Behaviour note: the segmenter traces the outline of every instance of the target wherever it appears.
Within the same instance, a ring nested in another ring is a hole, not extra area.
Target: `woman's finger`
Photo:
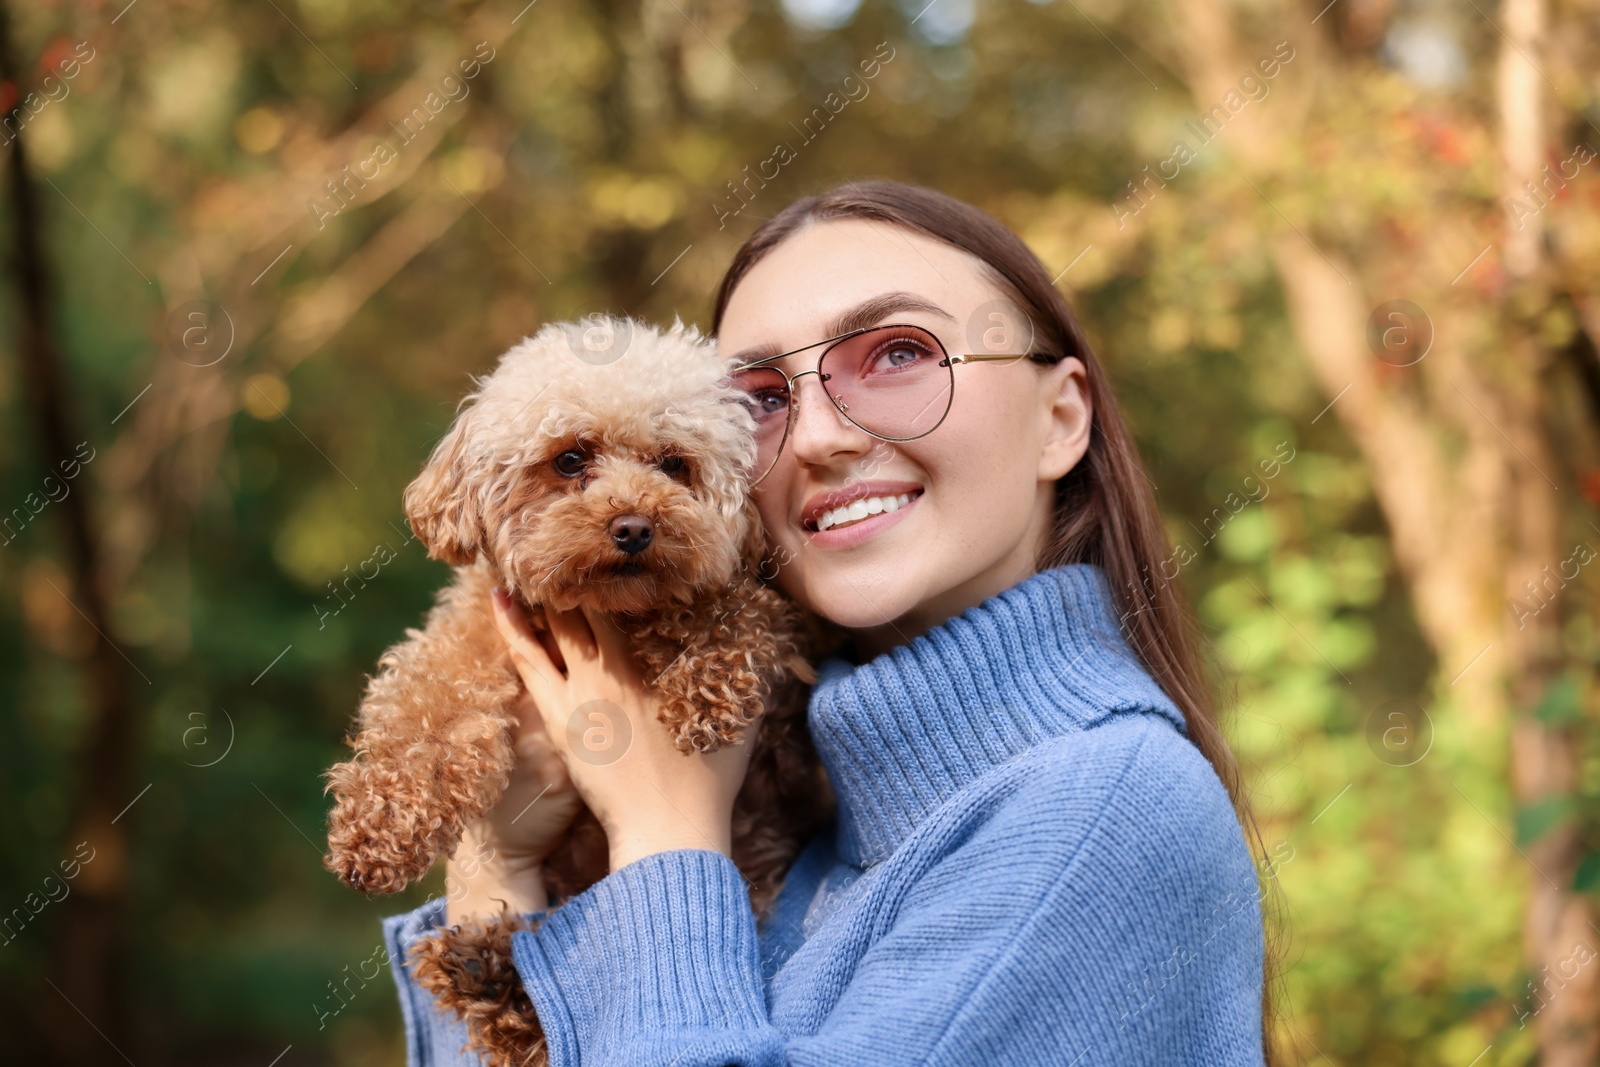
[[[616,624],[614,620],[602,614],[592,613],[590,607],[584,606],[580,610],[602,654],[609,654],[619,651],[627,651],[627,637]]]
[[[513,662],[524,683],[529,704],[533,706],[542,726],[546,741],[559,760],[565,758],[565,736],[560,723],[554,720],[550,711],[566,704],[565,672],[552,659],[541,635],[534,631],[525,609],[497,585],[492,598],[496,624],[511,651]]]
[[[636,677],[638,673],[636,662],[632,656],[630,638],[616,623],[613,619],[603,614],[591,614],[591,609],[584,607],[582,612],[593,636],[600,658],[614,670]]]
[[[524,694],[518,710],[521,732],[517,744],[519,758],[530,764],[538,780],[558,790],[569,789],[571,785],[564,761],[566,740],[564,735],[557,737],[530,694]]]
[[[575,658],[591,660],[597,656],[598,647],[594,633],[584,612],[578,609],[559,611],[547,607],[546,616],[553,638],[569,666]]]
[[[541,707],[549,705],[554,694],[554,687],[562,676],[533,631],[524,610],[498,585],[493,592],[492,601],[496,625],[512,652],[513,661],[529,692]]]

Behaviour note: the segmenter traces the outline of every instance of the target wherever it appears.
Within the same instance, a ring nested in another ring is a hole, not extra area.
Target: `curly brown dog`
[[[359,707],[353,758],[326,772],[334,797],[325,865],[350,886],[370,892],[397,893],[455,850],[466,828],[496,805],[516,761],[512,739],[523,686],[491,614],[490,592],[497,583],[521,600],[538,626],[544,609],[587,608],[615,615],[663,702],[662,719],[684,752],[744,742],[743,730],[760,716],[749,770],[733,816],[734,860],[749,883],[753,909],[767,915],[790,863],[831,812],[831,798],[805,726],[804,683],[814,679],[795,609],[760,580],[767,545],[746,486],[754,454],[753,424],[710,341],[679,322],[665,332],[631,319],[602,318],[546,326],[508,351],[478,387],[403,498],[407,519],[430,555],[457,567],[425,622],[384,654]],[[497,921],[446,928],[413,949],[419,981],[468,1022],[471,1043],[492,1064],[545,1063],[542,1033],[510,959],[510,934],[530,921],[505,911]],[[608,849],[599,822],[584,810],[544,869],[553,903],[580,892],[608,873]],[[570,746],[579,758],[607,759],[605,751],[579,752],[591,721],[574,708]]]

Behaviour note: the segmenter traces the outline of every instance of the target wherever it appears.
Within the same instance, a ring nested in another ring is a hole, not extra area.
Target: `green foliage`
[[[1582,676],[1575,672],[1569,672],[1560,676],[1551,683],[1533,713],[1538,720],[1553,726],[1568,725],[1583,718]]]
[[[396,180],[317,220],[327,181],[367,154],[400,115],[521,6],[462,0],[192,0],[131,6],[8,5],[26,56],[87,38],[98,55],[25,134],[39,182],[76,421],[102,455],[81,485],[104,537],[134,548],[111,605],[118,643],[138,669],[137,779],[153,786],[129,815],[134,1007],[161,1062],[266,1062],[292,1042],[296,1063],[394,1063],[402,1056],[397,1005],[383,977],[325,1023],[329,984],[377,945],[378,920],[440,891],[439,876],[395,899],[361,899],[322,870],[323,782],[377,655],[419,620],[448,573],[409,539],[399,500],[475,374],[539,322],[605,309],[708,323],[714,288],[739,241],[783,204],[841,178],[877,174],[926,183],[978,204],[1018,230],[1069,292],[1129,419],[1173,540],[1193,553],[1180,572],[1212,645],[1225,719],[1269,847],[1282,844],[1289,1010],[1326,1061],[1346,1066],[1530,1063],[1533,1037],[1514,1025],[1527,868],[1517,851],[1571,818],[1590,833],[1575,888],[1600,892],[1600,759],[1586,761],[1578,791],[1516,810],[1506,784],[1504,724],[1476,747],[1458,729],[1464,713],[1418,629],[1370,475],[1298,351],[1267,240],[1300,219],[1318,243],[1387,230],[1446,241],[1438,204],[1493,201],[1495,157],[1372,53],[1348,59],[1315,111],[1318,135],[1281,146],[1282,184],[1259,194],[1241,180],[1225,137],[1122,226],[1109,206],[1203,106],[1184,89],[1166,5],[980,4],[970,28],[922,5],[866,4],[835,28],[800,25],[777,4],[530,4],[461,97],[437,113],[438,141],[399,146]],[[47,511],[0,553],[0,758],[11,828],[0,864],[0,904],[21,900],[72,846],[68,825],[89,718],[85,625],[51,588],[70,586],[60,518]],[[34,455],[28,388],[10,359],[0,361],[0,502],[21,501],[56,457]],[[183,364],[166,339],[170,308],[188,299],[214,300],[231,314],[238,345],[215,367]],[[1431,748],[1404,767],[1369,744],[1369,722],[1393,699],[1425,710]],[[870,88],[809,141],[794,127],[885,40],[896,49]],[[8,989],[33,987],[59,936],[46,911],[0,958]],[[1575,672],[1550,685],[1532,714],[1553,727],[1592,724],[1592,698]],[[1334,35],[1341,8],[1312,30],[1306,8],[1267,2],[1249,18]],[[778,176],[731,193],[780,141],[796,150]],[[1474,84],[1491,80],[1493,50],[1465,32]],[[201,414],[172,433],[131,401]],[[1571,656],[1596,662],[1593,625],[1574,622]],[[375,579],[349,579],[380,544],[396,553]],[[1443,159],[1439,128],[1465,143],[1458,165]],[[140,473],[141,435],[168,433]],[[1574,324],[1551,318],[1542,329],[1564,339]],[[16,307],[5,306],[4,337],[17,337]],[[1281,77],[1316,77],[1299,59]]]

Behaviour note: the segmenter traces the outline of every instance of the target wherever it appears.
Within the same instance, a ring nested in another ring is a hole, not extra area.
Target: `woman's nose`
[[[797,459],[812,464],[824,463],[838,455],[857,455],[870,450],[874,438],[849,421],[837,408],[822,386],[818,374],[807,374],[794,383],[794,422],[790,429],[789,447],[794,450]]]

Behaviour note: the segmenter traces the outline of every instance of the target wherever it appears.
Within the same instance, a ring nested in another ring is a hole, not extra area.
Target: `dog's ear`
[[[740,566],[742,571],[766,582],[776,576],[778,563],[769,557],[769,547],[759,511],[753,499],[747,499],[736,521],[743,527]]]
[[[478,466],[479,458],[471,455],[476,409],[469,408],[435,447],[423,470],[404,491],[403,504],[408,523],[426,547],[429,556],[454,565],[468,565],[476,560],[483,538],[483,520],[478,490],[481,476]]]

